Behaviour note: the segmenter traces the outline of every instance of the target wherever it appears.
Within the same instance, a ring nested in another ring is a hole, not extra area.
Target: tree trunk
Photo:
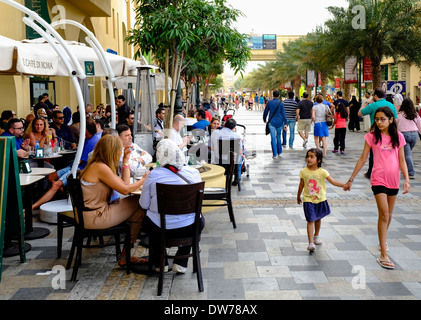
[[[372,68],[373,86],[373,91],[377,89],[377,88],[381,88],[381,69],[380,60],[371,58],[372,62]]]
[[[301,83],[300,78],[294,80],[294,90],[295,96],[300,98],[300,93]]]
[[[320,72],[321,80],[321,91],[324,98],[326,98],[326,88],[327,80],[328,76],[326,72]]]

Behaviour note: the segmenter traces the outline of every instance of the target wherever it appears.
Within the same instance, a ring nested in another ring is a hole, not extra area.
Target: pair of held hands
[[[403,184],[403,194],[405,194],[409,192],[410,190],[410,184],[408,180],[405,180]],[[346,191],[350,191],[353,181],[348,180],[343,186],[343,190]]]
[[[410,184],[408,180],[405,180],[403,184],[403,194],[409,193],[410,189]],[[343,186],[343,190],[346,191],[350,191],[353,181],[348,180]],[[301,198],[299,195],[297,198],[297,203],[300,204],[302,203]]]

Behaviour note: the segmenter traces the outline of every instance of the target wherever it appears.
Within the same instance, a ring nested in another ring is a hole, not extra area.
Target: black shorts
[[[374,194],[375,195],[380,193],[384,193],[389,196],[394,196],[398,194],[399,189],[394,189],[388,188],[384,186],[380,185],[376,186],[373,186],[371,187]]]

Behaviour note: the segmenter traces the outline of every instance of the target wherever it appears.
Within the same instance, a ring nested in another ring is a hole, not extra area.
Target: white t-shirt
[[[172,129],[171,136],[171,140],[173,141],[179,146],[184,143],[182,136],[181,138],[180,132],[176,131],[173,127]],[[182,150],[180,151],[187,152],[187,148],[186,146],[180,149]]]

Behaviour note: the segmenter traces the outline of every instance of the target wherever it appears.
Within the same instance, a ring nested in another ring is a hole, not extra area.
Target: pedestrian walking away
[[[346,125],[346,119],[348,118],[348,114],[346,106],[342,103],[336,104],[334,119],[332,125],[329,129],[335,128],[335,136],[333,140],[334,144],[334,148],[331,152],[336,153],[340,150],[340,154],[344,154],[345,150]]]
[[[272,158],[276,159],[277,157],[282,158],[282,146],[281,139],[282,131],[287,129],[287,121],[283,102],[279,100],[279,91],[275,90],[273,93],[273,99],[268,102],[265,108],[263,115],[263,121],[264,123],[268,122],[271,138],[271,146],[273,155]],[[266,120],[269,114],[269,121]]]
[[[419,133],[421,133],[421,118],[417,113],[415,109],[414,105],[411,99],[405,98],[402,102],[398,113],[397,122],[397,127],[398,131],[402,133],[405,139],[406,143],[404,150],[406,162],[408,169],[409,178],[414,180],[415,176],[415,170],[413,162],[412,154],[412,150],[415,146],[418,139]]]
[[[300,171],[300,182],[297,194],[297,203],[299,204],[303,203],[304,212],[307,223],[307,232],[309,244],[307,249],[311,252],[315,250],[315,245],[320,245],[322,242],[320,238],[321,219],[330,214],[331,212],[326,196],[326,191],[325,180],[329,181],[332,185],[339,187],[344,187],[344,183],[337,181],[330,176],[328,171],[322,168],[323,158],[323,154],[321,150],[317,148],[312,148],[307,151],[306,156],[306,167]],[[303,200],[301,200],[301,193],[303,196]]]
[[[323,95],[316,95],[316,103],[313,107],[312,112],[312,120],[314,123],[314,139],[316,147],[320,149],[320,142],[322,142],[323,152],[323,156],[326,157],[327,149],[327,139],[326,139],[329,135],[329,128],[326,121],[326,115],[330,109],[329,105],[323,104]]]
[[[403,190],[403,194],[410,192],[410,184],[403,146],[406,144],[403,134],[397,131],[397,127],[393,112],[387,107],[382,107],[377,109],[374,115],[375,123],[371,132],[365,135],[365,144],[360,158],[357,162],[352,174],[350,178],[343,188],[346,191],[350,190],[353,182],[358,173],[364,165],[371,149],[373,153],[373,169],[371,177],[371,184],[378,210],[378,221],[377,225],[380,251],[380,256],[376,261],[384,268],[393,269],[394,265],[388,256],[387,233],[389,227],[392,220],[392,215],[400,184],[400,169],[404,177]]]
[[[288,92],[288,98],[283,101],[284,104],[287,121],[287,127],[288,125],[290,136],[289,134],[289,139],[288,143],[290,148],[292,148],[295,137],[295,127],[297,119],[297,111],[298,105],[294,98],[294,93],[292,92]],[[282,145],[286,146],[287,140],[286,142],[287,134],[287,130],[284,130],[282,134]]]
[[[333,102],[333,105],[336,107],[339,103],[343,103],[347,109],[348,116],[349,118],[350,113],[350,106],[348,101],[344,99],[343,100],[343,95],[342,91],[338,91],[336,94],[337,99]],[[332,113],[334,112],[333,108],[331,109]],[[348,118],[347,118],[348,121],[350,119]],[[330,106],[332,107],[331,103]]]
[[[351,96],[353,97],[349,103],[349,111],[350,109],[348,128],[351,131],[355,131],[353,130],[359,131],[360,129],[360,119],[358,115],[358,111],[360,110],[361,105],[358,101],[355,96]]]
[[[297,107],[296,114],[296,118],[298,122],[297,129],[298,133],[303,140],[303,147],[307,147],[309,133],[311,129],[312,114],[313,102],[309,100],[308,95],[305,91],[303,94],[303,100],[299,102]]]

